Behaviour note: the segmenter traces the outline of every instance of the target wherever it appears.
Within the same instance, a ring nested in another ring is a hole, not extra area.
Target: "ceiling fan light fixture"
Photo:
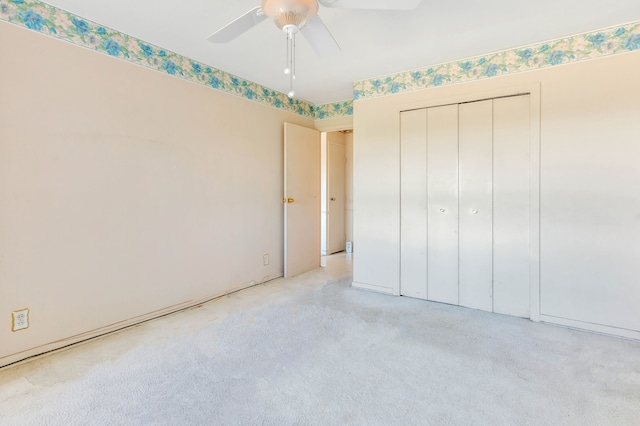
[[[261,8],[265,15],[272,19],[279,28],[287,32],[291,32],[294,26],[297,28],[294,32],[303,28],[306,23],[317,14],[319,6],[317,0],[262,0]]]

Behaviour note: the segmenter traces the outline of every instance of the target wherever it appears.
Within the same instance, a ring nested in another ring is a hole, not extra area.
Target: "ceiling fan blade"
[[[207,39],[208,40],[215,43],[225,43],[232,40],[267,18],[267,17],[262,11],[261,7],[255,7],[248,12],[236,19],[219,30],[210,35]]]
[[[319,0],[319,3],[327,7],[339,8],[358,9],[397,10],[411,10],[416,8],[423,0]]]
[[[307,41],[321,57],[329,57],[335,55],[340,52],[341,49],[323,22],[317,14],[311,20],[310,19],[301,31]]]

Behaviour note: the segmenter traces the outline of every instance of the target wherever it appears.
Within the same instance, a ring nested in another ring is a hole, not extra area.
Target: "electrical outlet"
[[[12,330],[13,332],[29,328],[29,309],[28,308],[12,312]]]
[[[263,257],[263,265],[265,266],[269,265],[269,254],[264,254]]]

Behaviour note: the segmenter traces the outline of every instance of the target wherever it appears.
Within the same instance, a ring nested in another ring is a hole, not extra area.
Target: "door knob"
[[[294,199],[292,198],[283,198],[282,201],[282,203],[286,204],[287,203],[294,203]]]
[[[472,214],[477,214],[478,212],[478,210],[474,209],[472,210]]]
[[[335,201],[337,199],[335,197],[331,197],[330,199],[331,201]]]
[[[444,213],[445,211],[445,209],[444,208],[440,208],[440,212]]]

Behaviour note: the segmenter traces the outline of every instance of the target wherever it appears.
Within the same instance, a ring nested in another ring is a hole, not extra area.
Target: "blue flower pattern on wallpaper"
[[[470,61],[464,61],[466,62],[461,62],[459,65],[461,68],[463,72],[468,73],[471,69],[473,66],[472,62]]]
[[[163,66],[167,73],[171,75],[175,75],[178,70],[178,68],[176,64],[170,60],[164,62]]]
[[[217,89],[221,87],[221,83],[220,79],[214,76],[209,79],[209,85],[213,88]]]
[[[102,43],[105,50],[109,55],[114,56],[119,56],[121,49],[120,44],[110,38]]]
[[[492,77],[497,75],[500,68],[497,64],[493,63],[490,63],[490,64],[486,66],[484,70],[484,74],[488,77]]]
[[[595,48],[599,47],[605,43],[606,39],[605,35],[602,33],[598,33],[596,34],[588,35],[587,40],[592,43]]]
[[[622,44],[626,49],[630,51],[640,49],[640,34],[631,34],[628,38],[624,40]]]
[[[42,27],[46,25],[46,23],[42,16],[31,9],[18,13],[23,22],[26,27],[33,30],[40,31]]]
[[[374,79],[354,82],[354,100],[371,98],[441,86],[445,84],[454,84],[560,65],[633,51],[640,50],[640,21],[628,24],[577,35],[472,58],[450,62],[417,70],[408,71]]]
[[[75,26],[77,33],[81,35],[88,34],[89,32],[89,26],[87,22],[83,20],[75,18],[74,19],[73,17],[72,22]]]
[[[439,73],[437,73],[431,78],[431,83],[435,86],[441,86],[444,80],[444,75]]]
[[[523,62],[529,61],[528,60],[533,56],[533,52],[532,49],[528,48],[516,52]]]
[[[84,19],[36,0],[0,0],[0,19],[85,47],[196,83],[206,85],[214,89],[311,118],[323,119],[353,115],[353,100],[315,106],[303,100],[289,99],[286,95],[197,62]],[[355,100],[387,95],[509,74],[633,51],[640,50],[640,21],[625,25],[601,30],[474,58],[461,60],[373,79],[354,82],[353,95]]]
[[[550,64],[553,65],[557,65],[562,63],[565,56],[566,56],[564,51],[556,50],[549,55],[547,59]]]
[[[144,57],[149,58],[153,56],[154,52],[153,48],[149,45],[148,44],[140,43],[139,46],[144,56]]]

